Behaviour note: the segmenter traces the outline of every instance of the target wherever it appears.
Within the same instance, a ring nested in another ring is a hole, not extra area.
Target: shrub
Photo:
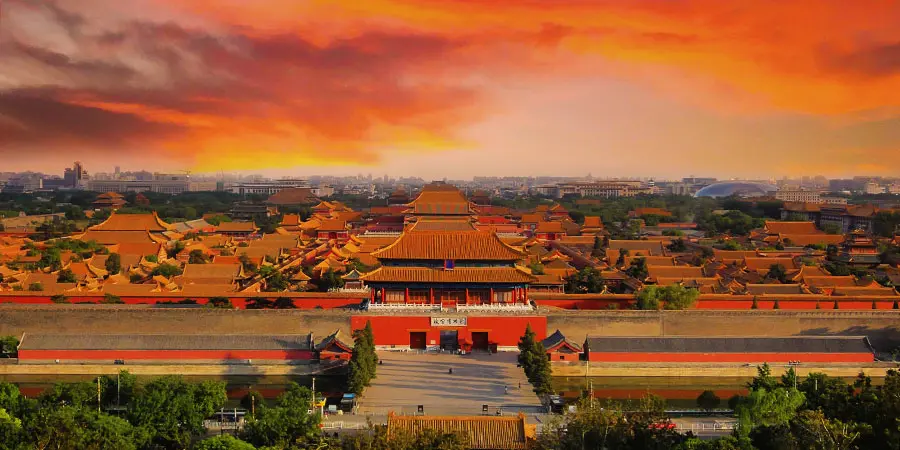
[[[125,302],[118,296],[111,294],[108,293],[104,295],[104,296],[100,301],[101,304],[124,304]]]
[[[61,294],[57,294],[50,297],[51,302],[57,304],[62,304],[69,303],[68,297],[67,296]]]
[[[34,283],[29,284],[28,289],[30,291],[43,291],[44,289],[42,284],[38,282],[34,282]]]
[[[235,309],[229,298],[225,297],[210,297],[207,306],[214,308],[231,309]]]

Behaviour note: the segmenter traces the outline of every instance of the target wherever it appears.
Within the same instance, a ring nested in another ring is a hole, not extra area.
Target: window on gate
[[[403,303],[405,296],[405,291],[401,290],[385,290],[385,302],[394,303]]]

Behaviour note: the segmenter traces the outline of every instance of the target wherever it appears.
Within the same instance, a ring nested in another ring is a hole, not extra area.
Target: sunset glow
[[[59,172],[77,158],[96,170],[108,170],[114,165],[147,170],[239,171],[278,174],[365,172],[467,178],[476,175],[572,175],[681,177],[689,174],[743,177],[812,174],[831,176],[873,174],[900,175],[900,2],[875,0],[852,4],[839,0],[756,1],[671,0],[353,0],[349,1],[225,0],[6,0],[0,7],[0,152],[5,170]]]

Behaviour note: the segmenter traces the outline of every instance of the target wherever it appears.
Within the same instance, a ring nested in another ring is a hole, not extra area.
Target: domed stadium
[[[705,187],[697,191],[694,195],[696,197],[726,197],[734,195],[742,197],[754,197],[763,196],[770,192],[776,191],[777,187],[771,184],[747,181],[728,181],[713,184]]]

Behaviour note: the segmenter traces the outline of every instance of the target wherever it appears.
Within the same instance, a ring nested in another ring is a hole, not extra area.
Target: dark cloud
[[[894,75],[900,72],[900,41],[896,42],[871,46],[847,53],[840,53],[829,50],[822,52],[821,59],[827,68],[838,73],[847,73],[867,77],[882,77]]]
[[[5,92],[0,95],[0,152],[10,144],[61,144],[65,145],[86,144],[111,149],[120,149],[123,144],[148,139],[155,139],[177,135],[185,130],[177,125],[148,122],[134,115],[114,113],[100,109],[69,104],[55,100],[59,92],[34,90]]]
[[[337,40],[325,46],[316,45],[296,33],[260,37],[238,34],[222,36],[198,29],[188,29],[173,23],[132,22],[122,30],[86,34],[78,31],[89,26],[81,16],[60,11],[54,13],[82,49],[104,49],[96,55],[85,53],[76,58],[27,42],[13,41],[6,46],[15,50],[18,60],[38,65],[36,71],[56,74],[60,84],[56,90],[42,90],[40,95],[13,94],[4,100],[3,109],[28,130],[6,134],[5,141],[52,139],[55,134],[106,145],[133,136],[154,139],[161,130],[166,134],[177,133],[179,129],[126,114],[117,114],[67,104],[71,100],[99,103],[123,103],[182,113],[247,119],[246,125],[273,135],[281,132],[267,121],[287,121],[314,134],[340,142],[365,142],[375,123],[407,123],[435,132],[445,132],[462,119],[455,111],[474,103],[477,93],[469,88],[448,86],[438,80],[443,72],[450,71],[448,55],[458,54],[469,45],[466,41],[423,34],[395,34],[375,31],[350,39]],[[113,131],[97,123],[122,121]],[[43,118],[39,111],[46,108],[51,112]]]

